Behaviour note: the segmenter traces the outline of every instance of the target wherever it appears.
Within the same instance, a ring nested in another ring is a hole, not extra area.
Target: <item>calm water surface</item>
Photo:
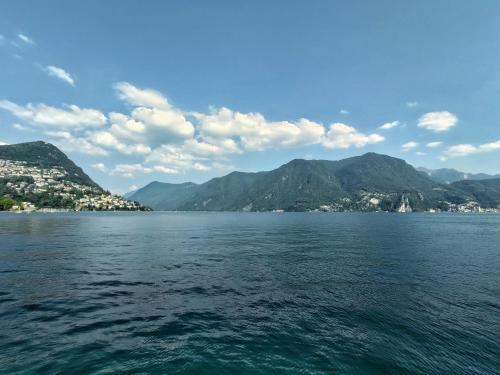
[[[307,213],[273,214],[243,213],[72,213],[60,214],[0,215],[0,374],[233,374],[237,373],[268,374],[500,374],[500,215],[360,214],[319,214]]]

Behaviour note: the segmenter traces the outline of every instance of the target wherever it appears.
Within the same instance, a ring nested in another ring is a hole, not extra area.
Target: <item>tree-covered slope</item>
[[[464,191],[473,196],[480,205],[484,207],[494,207],[492,208],[500,207],[500,177],[495,179],[479,180],[467,180],[455,182],[451,185],[455,188]]]
[[[436,169],[434,170],[420,167],[416,169],[425,174],[433,180],[440,183],[449,184],[457,181],[468,180],[482,180],[487,179],[500,178],[500,175],[490,175],[483,173],[468,173],[462,172],[454,169],[444,168]]]
[[[415,169],[403,160],[373,153],[337,161],[296,159],[274,170],[268,172],[250,173],[234,172],[199,185],[188,184],[188,188],[182,185],[153,183],[136,192],[131,198],[159,210],[180,210],[235,211],[243,210],[256,211],[282,210],[293,211],[313,210],[323,207],[334,210],[396,210],[404,200],[415,210],[423,210],[444,205],[448,202],[461,203],[473,199],[470,194],[455,187],[437,183]]]
[[[142,202],[143,205],[159,210],[177,210],[182,202],[192,197],[195,192],[196,184],[190,182],[179,184],[162,183],[155,181],[132,193],[128,198],[135,201]]]
[[[35,142],[21,143],[17,144],[0,146],[0,159],[26,162],[32,165],[44,168],[61,167],[67,172],[66,180],[79,184],[102,189],[102,188],[93,181],[84,171],[68,158],[65,154],[52,144],[40,141]]]

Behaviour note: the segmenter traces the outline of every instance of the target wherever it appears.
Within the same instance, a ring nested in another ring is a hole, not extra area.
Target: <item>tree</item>
[[[5,197],[1,197],[3,198],[0,198],[0,211],[6,211],[11,209],[16,203],[13,199]]]

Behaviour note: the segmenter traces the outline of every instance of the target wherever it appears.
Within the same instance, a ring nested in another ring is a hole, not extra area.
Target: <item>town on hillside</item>
[[[72,210],[76,211],[127,210],[134,211],[147,209],[136,202],[128,200],[122,197],[108,193],[96,186],[83,185],[66,179],[67,173],[63,168],[57,166],[46,168],[24,161],[0,159],[0,210],[9,211],[23,211],[27,212],[36,211]]]

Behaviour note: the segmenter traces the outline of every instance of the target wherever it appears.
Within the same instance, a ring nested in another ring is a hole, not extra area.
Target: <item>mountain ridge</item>
[[[468,173],[459,171],[455,169],[449,168],[430,169],[423,167],[417,167],[416,170],[420,172],[424,173],[432,179],[437,182],[448,184],[458,181],[467,180],[478,180],[493,179],[500,178],[500,174],[492,175],[487,174],[483,173]]]
[[[362,155],[336,161],[295,159],[273,170],[262,172],[232,172],[224,176],[215,178],[201,184],[169,184],[156,182],[140,189],[130,197],[159,210],[202,211],[271,211],[275,210],[296,211],[324,210],[329,211],[422,211],[434,209],[449,210],[475,200],[474,189],[463,189],[458,186],[437,183],[401,159],[375,153],[367,153]],[[495,199],[482,201],[500,204]]]

